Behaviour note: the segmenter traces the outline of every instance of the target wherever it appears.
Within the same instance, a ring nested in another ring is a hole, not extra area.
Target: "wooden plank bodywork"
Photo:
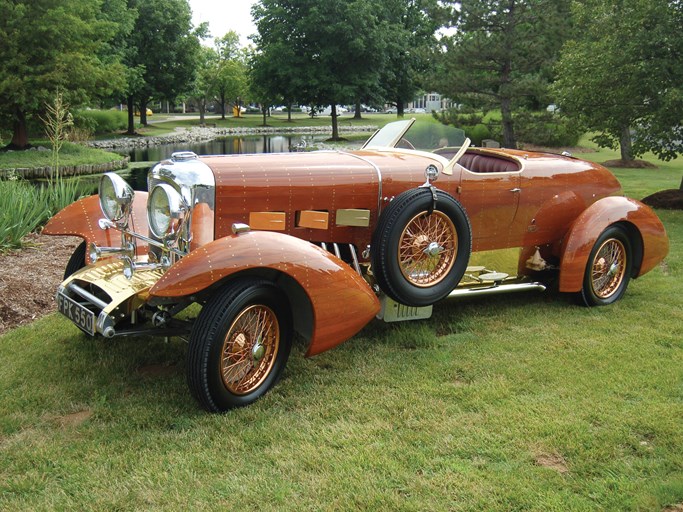
[[[355,334],[379,312],[379,301],[365,280],[347,265],[330,253],[300,239],[274,232],[250,232],[221,238],[190,253],[166,272],[150,291],[151,297],[178,298],[199,294],[213,285],[245,273],[257,273],[266,269],[289,276],[296,281],[310,303],[313,324],[307,356],[311,356],[332,348]],[[290,300],[296,321],[297,309],[303,307],[296,299],[296,295],[291,295]]]
[[[93,242],[102,247],[121,247],[121,235],[119,231],[110,229],[104,230],[99,227],[98,223],[99,219],[104,218],[100,207],[98,194],[78,200],[60,211],[49,220],[42,233],[48,235],[67,235],[80,237],[87,243]],[[147,216],[146,212],[148,192],[135,191],[130,227],[132,231],[146,235],[148,231]],[[139,239],[135,239],[137,254],[147,254],[147,244]],[[86,263],[90,263],[88,252],[86,250]]]
[[[364,150],[351,153],[329,152],[203,157],[202,161],[212,169],[216,177],[216,220],[214,238],[230,235],[230,226],[235,222],[249,223],[251,212],[284,214],[284,233],[313,242],[351,243],[361,252],[369,243],[382,210],[397,194],[425,183],[424,168],[433,163],[441,172],[448,161],[435,153],[395,150]],[[514,171],[490,172],[496,165],[484,172],[473,172],[459,165],[451,176],[441,173],[434,185],[456,198],[464,206],[472,226],[474,252],[516,247],[549,246],[560,257],[557,246],[574,221],[583,211],[600,198],[616,194],[620,191],[619,183],[609,171],[599,165],[568,157],[540,153],[476,148],[469,150],[466,156],[498,160]],[[354,210],[369,210],[369,223],[364,226],[338,225],[336,212]],[[303,210],[326,213],[329,222],[326,230],[297,224]]]
[[[563,244],[559,288],[563,292],[577,292],[581,290],[584,274],[590,253],[598,237],[608,226],[618,223],[635,229],[640,235],[640,239],[632,240],[632,244],[636,243],[640,245],[634,248],[635,264],[633,277],[639,277],[653,268],[668,255],[669,242],[663,225],[654,212],[647,206],[635,200],[622,197],[609,197],[596,202],[576,219]]]

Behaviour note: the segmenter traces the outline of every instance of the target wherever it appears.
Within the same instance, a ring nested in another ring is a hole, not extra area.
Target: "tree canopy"
[[[372,0],[327,0],[323,2],[312,0],[262,0],[251,9],[259,33],[255,39],[260,55],[253,63],[258,66],[273,70],[275,62],[279,63],[281,80],[276,77],[270,84],[274,86],[289,82],[282,90],[283,96],[295,95],[296,100],[314,105],[332,105],[333,140],[338,138],[336,103],[350,102],[379,83],[381,70],[385,60],[387,22],[381,19],[381,11]]]
[[[139,107],[142,124],[146,124],[146,111],[148,103],[155,96],[172,101],[181,93],[189,90],[194,80],[199,53],[200,44],[199,40],[205,27],[200,27],[200,33],[195,32],[192,25],[190,8],[187,0],[128,0],[128,7],[138,12],[124,60],[130,71],[127,92],[130,116],[131,106],[135,103]]]
[[[512,148],[516,147],[513,115],[514,109],[526,106],[538,107],[547,101],[547,91],[552,75],[552,66],[557,58],[563,42],[571,33],[567,26],[570,22],[568,3],[554,0],[471,0],[460,2],[447,2],[453,7],[452,24],[456,30],[454,34],[441,40],[444,46],[439,72],[436,80],[440,91],[458,102],[477,107],[501,109],[504,146]]]
[[[86,0],[30,0],[22,1],[0,0],[0,44],[3,53],[0,62],[0,115],[12,124],[13,134],[11,146],[20,149],[28,146],[28,119],[43,111],[46,103],[52,102],[58,90],[63,93],[65,101],[73,105],[82,104],[94,98],[108,95],[123,86],[123,69],[111,52],[107,52],[107,43],[115,36],[117,25],[103,16],[100,1]]]
[[[683,8],[680,2],[665,0],[585,0],[573,4],[573,14],[580,31],[575,39],[567,43],[557,68],[558,78],[555,88],[561,108],[566,112],[578,116],[588,130],[599,132],[595,140],[604,146],[621,148],[622,159],[627,161],[647,151],[652,151],[663,159],[668,160],[683,152],[683,38],[680,33],[683,26]]]

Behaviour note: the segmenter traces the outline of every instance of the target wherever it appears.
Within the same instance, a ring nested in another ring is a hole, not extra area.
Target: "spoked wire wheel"
[[[214,413],[250,404],[265,394],[279,379],[285,367],[291,348],[293,330],[291,309],[284,293],[274,283],[259,279],[241,278],[227,284],[210,298],[202,309],[194,324],[188,349],[187,372],[189,390],[202,407]]]
[[[631,242],[626,231],[621,226],[615,225],[607,228],[596,241],[587,262],[581,296],[584,303],[589,306],[596,306],[610,304],[620,299],[626,291],[633,267]]]
[[[224,341],[221,356],[220,370],[224,385],[231,392],[237,395],[244,395],[252,392],[259,387],[271,371],[275,361],[279,346],[280,332],[278,320],[272,309],[263,305],[253,305],[243,310],[234,321],[230,327]]]
[[[609,299],[617,291],[623,280],[625,273],[626,265],[626,250],[623,243],[619,240],[615,239],[607,239],[599,248],[594,258],[591,273],[591,283],[593,291],[598,298],[605,299]]]
[[[413,307],[428,306],[446,297],[457,285],[466,270],[471,250],[471,228],[466,213],[458,201],[444,191],[420,187],[403,192],[395,197],[381,213],[371,241],[371,266],[373,274],[381,290],[396,302]]]
[[[431,212],[421,212],[410,219],[400,236],[398,255],[399,265],[401,272],[408,282],[419,287],[428,287],[439,283],[446,277],[453,266],[457,252],[457,232],[454,224],[449,217],[439,210]]]

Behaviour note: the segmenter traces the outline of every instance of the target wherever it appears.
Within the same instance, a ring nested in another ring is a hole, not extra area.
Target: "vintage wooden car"
[[[221,411],[255,401],[279,379],[288,358],[294,330],[308,339],[307,357],[328,350],[354,335],[375,317],[390,321],[427,318],[433,304],[447,297],[542,289],[552,277],[562,291],[576,294],[587,306],[609,304],[622,297],[630,280],[648,272],[668,254],[668,239],[659,218],[645,205],[620,195],[620,184],[606,168],[571,157],[511,150],[471,148],[460,132],[435,124],[413,127],[414,120],[392,122],[374,134],[360,150],[278,154],[198,157],[191,153],[178,153],[149,171],[147,192],[133,191],[118,174],[103,175],[97,196],[87,197],[64,209],[51,220],[43,233],[54,235],[78,235],[84,239],[69,262],[57,295],[58,309],[88,335],[189,335],[187,374],[190,392],[206,410]],[[194,322],[179,313],[195,303],[203,305]]]

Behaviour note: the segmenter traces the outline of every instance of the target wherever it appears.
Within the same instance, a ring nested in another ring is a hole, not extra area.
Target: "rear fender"
[[[606,228],[614,224],[622,225],[628,233],[631,241],[634,263],[632,277],[638,277],[649,271],[665,258],[669,249],[669,242],[663,225],[654,212],[647,206],[636,200],[618,196],[602,198],[590,206],[575,220],[563,241],[560,269],[559,291],[564,292],[577,292],[581,290],[586,266],[591,251],[597,239]]]
[[[177,298],[196,295],[233,277],[251,273],[279,276],[278,283],[288,295],[297,323],[310,316],[307,326],[298,325],[298,330],[305,335],[310,334],[310,343],[306,356],[311,356],[332,348],[355,334],[376,315],[380,308],[378,299],[370,287],[361,276],[337,257],[306,241],[281,233],[256,231],[229,236],[216,240],[193,251],[169,269],[150,291],[150,297]],[[302,305],[302,299],[309,302],[310,308]]]
[[[121,247],[121,233],[113,229],[101,229],[98,223],[100,219],[104,217],[100,207],[98,194],[81,199],[64,208],[49,220],[42,232],[47,235],[64,235],[79,236],[87,243],[93,242],[102,247]],[[129,226],[132,231],[146,235],[148,231],[146,208],[148,192],[135,191],[132,214]],[[139,250],[146,246],[146,242],[136,239]],[[88,251],[86,251],[86,263],[89,263]]]

